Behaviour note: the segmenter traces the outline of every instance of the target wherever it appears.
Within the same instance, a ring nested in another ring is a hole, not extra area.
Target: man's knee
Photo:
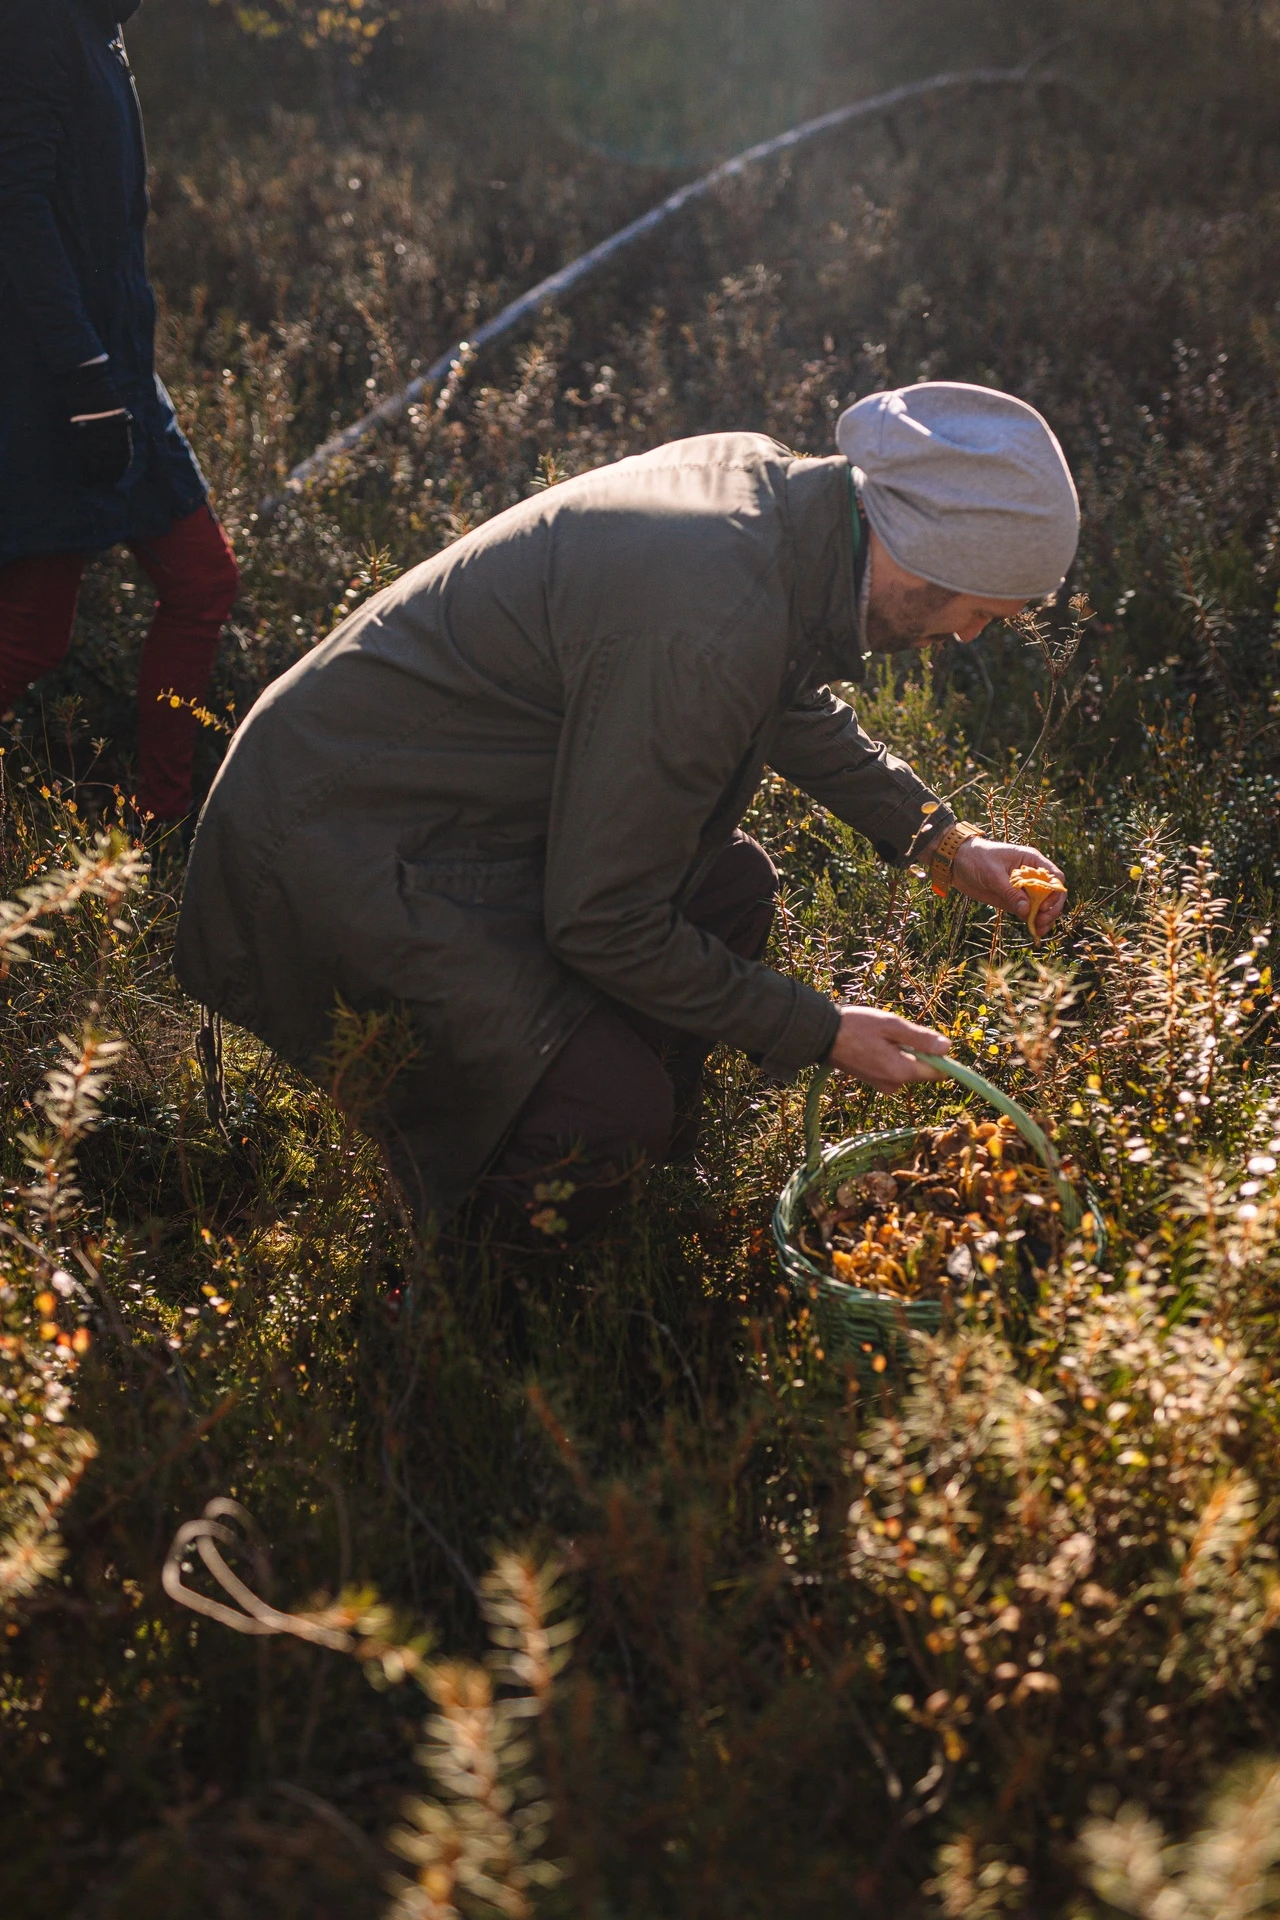
[[[772,911],[780,885],[779,872],[771,858],[762,846],[748,835],[740,834],[730,845],[725,855],[735,891],[744,904],[765,907]]]
[[[745,958],[757,958],[764,951],[772,925],[780,875],[770,857],[758,843],[739,831],[720,854],[686,906],[685,915]]]

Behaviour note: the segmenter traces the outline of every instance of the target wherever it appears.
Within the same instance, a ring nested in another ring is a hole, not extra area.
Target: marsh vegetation
[[[163,369],[245,569],[201,744],[206,782],[237,713],[363,596],[536,487],[685,433],[747,425],[819,454],[851,397],[923,376],[993,381],[1034,401],[1059,431],[1081,485],[1085,533],[1069,606],[926,664],[888,663],[856,697],[861,717],[972,817],[1051,850],[1070,877],[1070,907],[1047,942],[881,866],[863,841],[770,780],[748,821],[785,873],[775,962],[812,983],[925,1019],[1034,1112],[1099,1194],[1108,1246],[1068,1235],[1018,1326],[960,1319],[919,1347],[910,1379],[870,1382],[824,1351],[810,1306],[778,1283],[769,1212],[802,1151],[802,1093],[717,1059],[703,1150],[578,1251],[516,1256],[460,1221],[416,1243],[376,1152],[343,1115],[243,1034],[225,1033],[226,1112],[210,1111],[168,959],[181,863],[132,851],[130,696],[147,607],[127,555],[94,562],[69,663],[26,701],[0,758],[0,1073],[7,1119],[0,1249],[0,1905],[16,1916],[143,1916],[575,1915],[590,1920],[739,1915],[1223,1913],[1273,1901],[1280,1616],[1280,1103],[1271,945],[1280,839],[1280,284],[1280,27],[1273,8],[1221,0],[1051,8],[805,4],[806,58],[741,33],[742,84],[724,81],[725,6],[402,6],[353,69],[334,45],[238,35],[232,8],[154,0],[130,31],[151,132]],[[1046,62],[1064,84],[912,111],[743,178],[262,521],[257,509],[297,459],[513,295],[662,196],[694,161],[901,76],[1022,55],[1065,25],[1076,35]],[[307,1628],[251,1637],[177,1605],[160,1578],[176,1529],[230,1499],[258,1528],[233,1563],[255,1597]],[[849,1084],[830,1097],[828,1135],[955,1118],[954,1087],[890,1101]],[[616,100],[590,78],[641,47],[648,66]],[[656,51],[681,16],[675,78]]]

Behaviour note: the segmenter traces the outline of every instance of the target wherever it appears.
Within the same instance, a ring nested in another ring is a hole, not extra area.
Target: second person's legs
[[[57,553],[22,557],[0,567],[0,717],[6,716],[30,684],[59,665],[70,646],[85,559],[82,553]]]
[[[138,806],[161,822],[178,820],[190,809],[192,769],[197,722],[190,708],[205,696],[220,635],[240,587],[237,564],[224,531],[208,506],[176,522],[160,539],[134,544],[134,555],[157,589],[155,611],[141,657],[138,686]]]

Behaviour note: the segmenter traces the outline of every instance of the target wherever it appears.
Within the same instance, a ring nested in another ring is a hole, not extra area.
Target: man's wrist
[[[941,818],[929,818],[920,829],[914,839],[908,855],[908,863],[918,868],[922,867],[927,870],[935,851],[955,821],[949,810],[941,810]]]
[[[957,821],[946,829],[927,858],[927,868],[933,892],[944,899],[952,889],[954,861],[957,854],[967,840],[983,837],[981,829],[965,821]]]

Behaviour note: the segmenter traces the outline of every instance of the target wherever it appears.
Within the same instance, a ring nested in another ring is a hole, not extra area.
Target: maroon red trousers
[[[482,1204],[521,1218],[527,1232],[550,1243],[582,1234],[633,1191],[638,1171],[693,1150],[700,1113],[703,1068],[712,1044],[698,1036],[651,1020],[613,1001],[596,1007],[582,1022],[525,1104],[476,1195]],[[748,959],[762,955],[772,926],[778,874],[770,858],[756,842],[738,831],[683,908],[684,916]]]
[[[207,505],[176,523],[159,539],[133,544],[131,550],[157,590],[154,613],[142,653],[138,683],[138,808],[163,822],[181,818],[189,810],[196,721],[189,704],[204,699],[221,630],[239,589],[238,569],[226,536]],[[0,567],[0,715],[4,715],[31,683],[59,665],[70,645],[86,554],[65,553],[27,556]]]

